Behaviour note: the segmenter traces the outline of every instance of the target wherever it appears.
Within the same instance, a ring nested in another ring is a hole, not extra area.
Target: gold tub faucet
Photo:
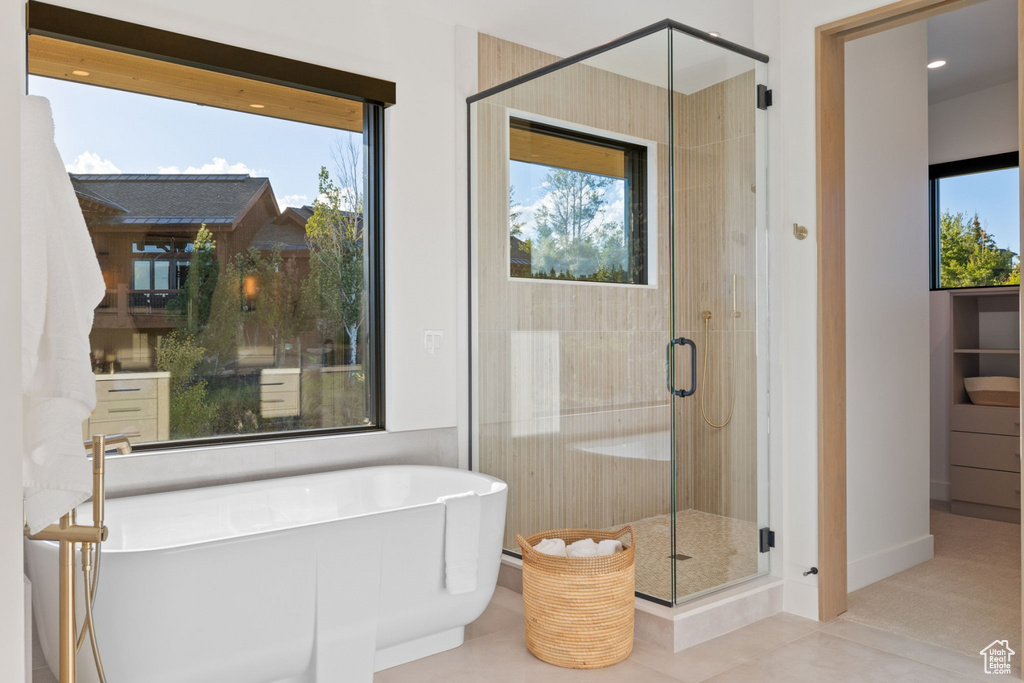
[[[26,524],[25,535],[31,540],[59,542],[59,683],[77,683],[77,654],[88,632],[100,680],[105,680],[96,640],[92,614],[97,575],[93,573],[93,553],[107,537],[107,529],[104,522],[105,484],[105,456],[107,451],[115,449],[122,455],[132,452],[130,442],[124,435],[94,435],[91,440],[85,442],[85,449],[91,450],[93,458],[93,519],[90,525],[78,525],[75,510],[64,515],[57,524],[52,524],[32,535]],[[77,629],[74,563],[76,542],[82,544],[81,560],[84,579],[86,616],[81,633],[76,633]]]

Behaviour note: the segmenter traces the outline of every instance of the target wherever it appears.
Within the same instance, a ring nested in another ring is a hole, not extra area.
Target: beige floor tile
[[[485,612],[475,621],[465,627],[465,640],[467,641],[501,631],[508,631],[524,628],[524,618],[522,614],[503,607],[492,600]]]
[[[714,639],[687,649],[673,655],[644,643],[637,643],[632,660],[687,683],[696,683],[764,653],[787,644],[820,628],[820,623],[783,612]]]
[[[839,619],[823,627],[821,632],[856,642],[941,668],[972,677],[978,680],[991,680],[991,676],[984,674],[982,656],[974,657],[878,629],[843,619]],[[1014,669],[1019,669],[1015,662]]]
[[[491,599],[491,605],[495,604],[506,609],[522,614],[524,613],[523,599],[522,594],[502,587],[497,587]]]
[[[844,639],[818,632],[813,633],[708,679],[709,683],[820,683],[826,681],[830,683],[953,683],[974,680],[968,677]]]
[[[571,670],[547,664],[533,657],[526,648],[523,633],[504,631],[468,641],[461,647],[404,665],[380,672],[374,676],[375,683],[570,683],[578,682],[595,683],[677,683],[672,678],[629,660],[614,666],[596,670]]]

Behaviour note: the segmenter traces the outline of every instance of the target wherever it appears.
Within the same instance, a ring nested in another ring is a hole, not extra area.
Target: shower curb
[[[783,611],[783,579],[769,575],[755,578],[674,607],[663,606],[642,598],[635,598],[635,638],[668,652],[678,652]],[[502,559],[498,577],[499,586],[518,593],[522,592],[521,559],[505,555]]]

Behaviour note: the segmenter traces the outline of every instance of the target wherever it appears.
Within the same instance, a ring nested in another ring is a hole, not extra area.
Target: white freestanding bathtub
[[[104,545],[95,614],[100,649],[109,683],[323,683],[371,681],[373,672],[461,645],[465,626],[484,612],[497,581],[508,486],[498,479],[463,470],[435,467],[375,467],[109,500],[105,512],[110,537]],[[477,590],[452,596],[445,587],[445,505],[437,497],[475,490],[481,501]],[[26,556],[42,646],[51,670],[57,672],[57,544],[27,541]],[[80,651],[79,681],[97,682],[88,645]],[[90,509],[83,505],[78,519],[88,522]]]

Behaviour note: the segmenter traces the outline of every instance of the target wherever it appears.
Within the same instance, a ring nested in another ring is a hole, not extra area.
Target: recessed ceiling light
[[[931,69],[935,69],[940,68],[946,65],[947,61],[942,59],[938,59],[928,63],[927,68]]]
[[[265,108],[265,104],[260,104],[255,103],[248,105],[252,108],[259,109]]]
[[[73,75],[80,76],[89,76],[90,72],[89,71],[81,70],[74,70],[71,72]]]

